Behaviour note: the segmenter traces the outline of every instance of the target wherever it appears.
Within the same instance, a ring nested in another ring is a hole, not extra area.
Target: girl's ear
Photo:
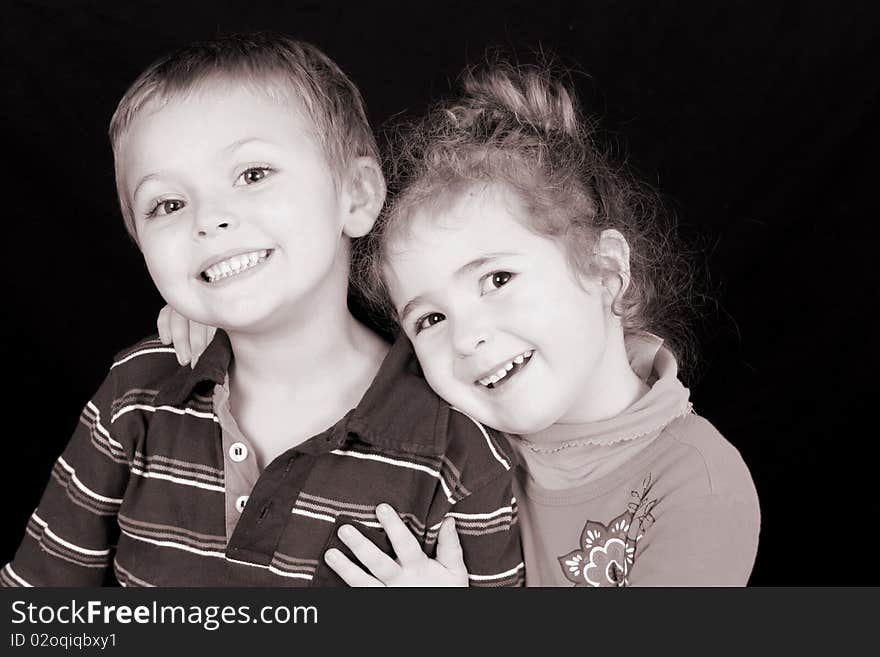
[[[386,194],[386,186],[381,167],[372,157],[357,157],[351,164],[345,187],[344,202],[347,203],[345,219],[343,225],[343,234],[352,238],[362,237],[370,231],[378,216],[384,203]]]
[[[613,308],[629,286],[631,278],[630,269],[630,248],[624,236],[617,229],[604,229],[600,235],[596,247],[596,253],[601,273],[602,285],[608,291],[610,304]]]

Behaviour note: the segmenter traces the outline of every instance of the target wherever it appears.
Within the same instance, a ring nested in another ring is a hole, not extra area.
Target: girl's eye
[[[434,312],[423,316],[416,321],[415,326],[415,330],[416,334],[446,319],[444,314]]]
[[[264,166],[259,166],[257,167],[251,167],[247,169],[241,174],[236,182],[240,182],[245,185],[251,185],[259,182],[265,178],[271,173],[272,169]]]
[[[489,274],[484,277],[481,282],[481,293],[485,294],[502,287],[508,283],[515,276],[511,272],[503,271],[497,271]]]
[[[166,199],[157,202],[146,215],[149,218],[159,216],[164,216],[172,214],[181,210],[185,207],[186,203],[184,201],[177,199]]]

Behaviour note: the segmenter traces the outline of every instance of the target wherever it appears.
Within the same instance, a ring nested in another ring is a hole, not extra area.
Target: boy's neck
[[[294,320],[282,322],[275,330],[256,333],[228,332],[234,357],[230,372],[230,381],[255,388],[280,388],[290,392],[321,387],[322,382],[335,380],[337,385],[363,362],[374,362],[384,343],[380,338],[356,320],[345,306],[335,312],[332,303],[324,308],[305,314]]]
[[[277,330],[254,333],[229,333],[234,358],[229,371],[230,409],[240,429],[250,441],[263,467],[282,452],[327,429],[357,405],[374,378],[389,346],[377,335],[358,322],[348,311],[343,298],[340,304],[327,304],[311,313],[299,313],[297,318],[279,322]]]

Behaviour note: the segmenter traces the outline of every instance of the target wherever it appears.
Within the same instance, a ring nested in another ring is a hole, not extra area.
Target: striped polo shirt
[[[215,387],[225,382],[232,356],[228,337],[220,330],[194,370],[179,366],[173,351],[152,337],[119,354],[94,398],[86,404],[70,443],[54,465],[46,491],[28,522],[25,536],[12,562],[0,570],[0,583],[6,586],[97,586],[115,581],[125,586],[344,586],[342,580],[323,563],[322,554],[333,546],[354,558],[335,533],[341,524],[353,524],[390,555],[393,551],[373,511],[379,502],[391,503],[428,553],[434,555],[440,522],[448,515],[455,518],[472,586],[522,586],[523,564],[509,447],[504,438],[441,401],[427,386],[408,340],[402,338],[391,349],[361,402],[328,430],[288,450],[258,473],[252,491],[241,501],[238,522],[227,524],[227,473],[232,464],[245,460],[241,444],[225,444],[215,407]]]

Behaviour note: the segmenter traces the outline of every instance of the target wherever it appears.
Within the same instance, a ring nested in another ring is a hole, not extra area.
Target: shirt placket
[[[222,386],[216,386],[214,396],[214,407],[221,430],[224,462],[225,516],[226,538],[229,542],[254,487],[260,476],[260,470],[255,451],[250,443],[240,430],[229,408],[228,377]]]

